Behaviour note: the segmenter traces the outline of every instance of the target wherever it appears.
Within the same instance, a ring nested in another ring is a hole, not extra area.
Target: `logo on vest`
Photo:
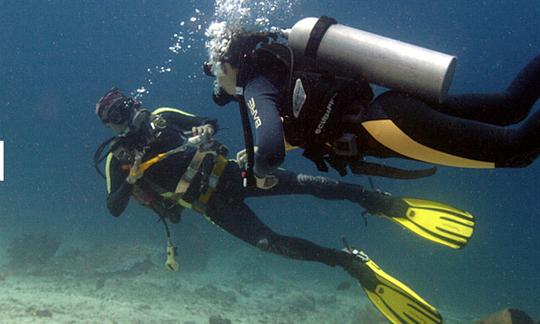
[[[254,122],[256,128],[258,128],[262,125],[262,121],[260,117],[256,108],[256,104],[254,99],[253,97],[249,99],[247,103],[248,108],[253,118]]]
[[[330,116],[335,105],[335,98],[337,95],[337,93],[332,96],[326,107],[325,113],[324,113],[319,122],[316,129],[315,130],[315,134],[317,135],[321,134]]]
[[[295,87],[294,87],[292,99],[293,103],[293,114],[295,118],[298,118],[307,98],[301,79],[297,79],[295,83]]]

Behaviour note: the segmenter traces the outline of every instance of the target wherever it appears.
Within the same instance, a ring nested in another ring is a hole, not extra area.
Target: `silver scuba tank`
[[[448,92],[454,73],[456,61],[456,57],[399,41],[339,24],[330,24],[321,28],[318,24],[319,19],[311,17],[300,20],[289,30],[283,30],[289,45],[293,50],[298,61],[307,56],[315,59],[317,67],[330,71],[340,75],[358,78],[368,82],[441,102]],[[312,38],[318,32],[319,39],[315,39],[315,44],[308,44],[314,42]],[[309,48],[314,53],[308,54]]]

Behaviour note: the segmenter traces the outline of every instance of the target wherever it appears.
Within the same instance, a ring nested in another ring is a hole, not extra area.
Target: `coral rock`
[[[7,254],[10,259],[9,267],[22,267],[41,266],[49,261],[56,253],[62,241],[58,237],[48,233],[42,232],[44,233],[37,233],[27,234],[21,237],[15,239],[10,242],[7,250]]]
[[[232,323],[231,320],[224,318],[223,318],[219,316],[211,316],[209,319],[209,324],[230,324]]]
[[[515,309],[505,309],[498,312],[488,316],[483,319],[479,321],[475,322],[475,324],[534,324],[533,320],[528,314],[523,311]]]

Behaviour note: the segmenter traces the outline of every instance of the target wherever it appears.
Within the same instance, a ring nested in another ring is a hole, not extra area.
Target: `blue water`
[[[0,139],[5,141],[5,181],[0,184],[0,236],[50,229],[71,238],[82,237],[111,242],[128,238],[137,240],[137,233],[162,230],[144,210],[131,205],[126,217],[114,219],[108,215],[105,204],[105,183],[94,170],[91,162],[94,149],[111,133],[95,118],[94,105],[98,98],[113,85],[130,92],[143,85],[150,91],[142,99],[145,107],[174,106],[201,115],[218,117],[224,129],[221,139],[235,152],[242,147],[239,119],[235,107],[217,108],[210,99],[211,81],[202,75],[200,64],[205,56],[204,43],[193,41],[191,50],[176,55],[168,50],[181,21],[188,21],[197,7],[207,17],[212,17],[213,2],[123,0],[115,1],[28,1],[0,0],[0,101],[2,108]],[[469,246],[461,251],[449,251],[421,240],[380,219],[370,218],[365,228],[357,207],[305,198],[274,198],[251,202],[263,220],[280,232],[308,238],[326,246],[340,247],[339,237],[343,234],[362,247],[383,267],[411,285],[434,305],[465,315],[486,314],[505,307],[521,308],[536,318],[540,317],[540,260],[538,224],[540,217],[540,163],[536,162],[528,168],[490,171],[442,168],[438,174],[430,179],[414,181],[375,180],[378,186],[397,195],[411,195],[443,201],[470,211],[478,218],[475,235]],[[458,56],[458,65],[451,93],[502,90],[525,63],[540,52],[540,4],[535,1],[512,2],[504,1],[419,1],[395,2],[340,0],[299,3],[291,17],[281,17],[280,23],[286,27],[306,16],[332,15],[341,23]],[[294,154],[286,162],[286,167],[297,171],[316,172],[311,163]],[[147,69],[162,65],[170,59],[171,73],[149,73]],[[351,181],[367,184],[363,178],[347,177]],[[222,232],[210,230],[208,234],[223,237]]]

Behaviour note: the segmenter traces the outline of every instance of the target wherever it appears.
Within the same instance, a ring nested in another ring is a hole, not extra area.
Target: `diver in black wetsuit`
[[[283,161],[287,143],[304,149],[304,155],[316,163],[319,170],[326,171],[330,165],[344,175],[348,166],[353,173],[370,173],[384,176],[385,172],[365,169],[364,156],[383,158],[394,157],[410,159],[449,166],[479,168],[525,167],[534,161],[540,153],[540,110],[528,115],[540,95],[540,56],[533,58],[514,79],[505,91],[492,94],[469,94],[448,96],[442,103],[434,102],[403,92],[389,91],[374,98],[370,85],[366,82],[318,71],[312,66],[297,69],[298,62],[292,58],[292,51],[271,33],[233,32],[228,47],[210,60],[205,66],[206,73],[217,77],[214,99],[220,106],[234,100],[244,104],[251,113],[256,135],[254,165],[255,176],[262,178],[272,173]],[[410,178],[432,174],[398,172],[394,170],[385,175],[401,178]],[[521,127],[506,127],[523,121]]]
[[[112,89],[103,96],[96,105],[96,114],[106,126],[113,129],[118,135],[101,146],[96,153],[94,162],[99,163],[104,148],[110,143],[106,167],[107,191],[107,206],[112,215],[119,216],[125,209],[131,196],[158,213],[166,224],[166,219],[178,224],[183,208],[191,208],[204,215],[213,223],[240,239],[260,249],[294,259],[319,262],[332,266],[340,266],[357,279],[375,305],[387,318],[399,320],[411,312],[428,323],[440,323],[441,316],[435,309],[401,283],[389,277],[363,253],[351,248],[345,251],[322,247],[304,239],[277,234],[262,222],[244,201],[248,197],[305,194],[328,200],[347,200],[361,205],[367,212],[384,216],[392,219],[424,238],[454,248],[462,248],[472,235],[474,220],[470,214],[441,204],[418,199],[398,198],[376,191],[369,191],[360,186],[340,182],[323,177],[298,174],[280,169],[274,171],[274,176],[277,182],[266,186],[267,190],[244,186],[241,175],[243,171],[234,160],[230,161],[225,158],[227,148],[211,138],[218,126],[216,120],[194,116],[172,108],[160,108],[151,113],[140,107],[140,102],[125,96],[117,89]],[[399,299],[392,295],[385,296],[381,285],[400,294]]]

